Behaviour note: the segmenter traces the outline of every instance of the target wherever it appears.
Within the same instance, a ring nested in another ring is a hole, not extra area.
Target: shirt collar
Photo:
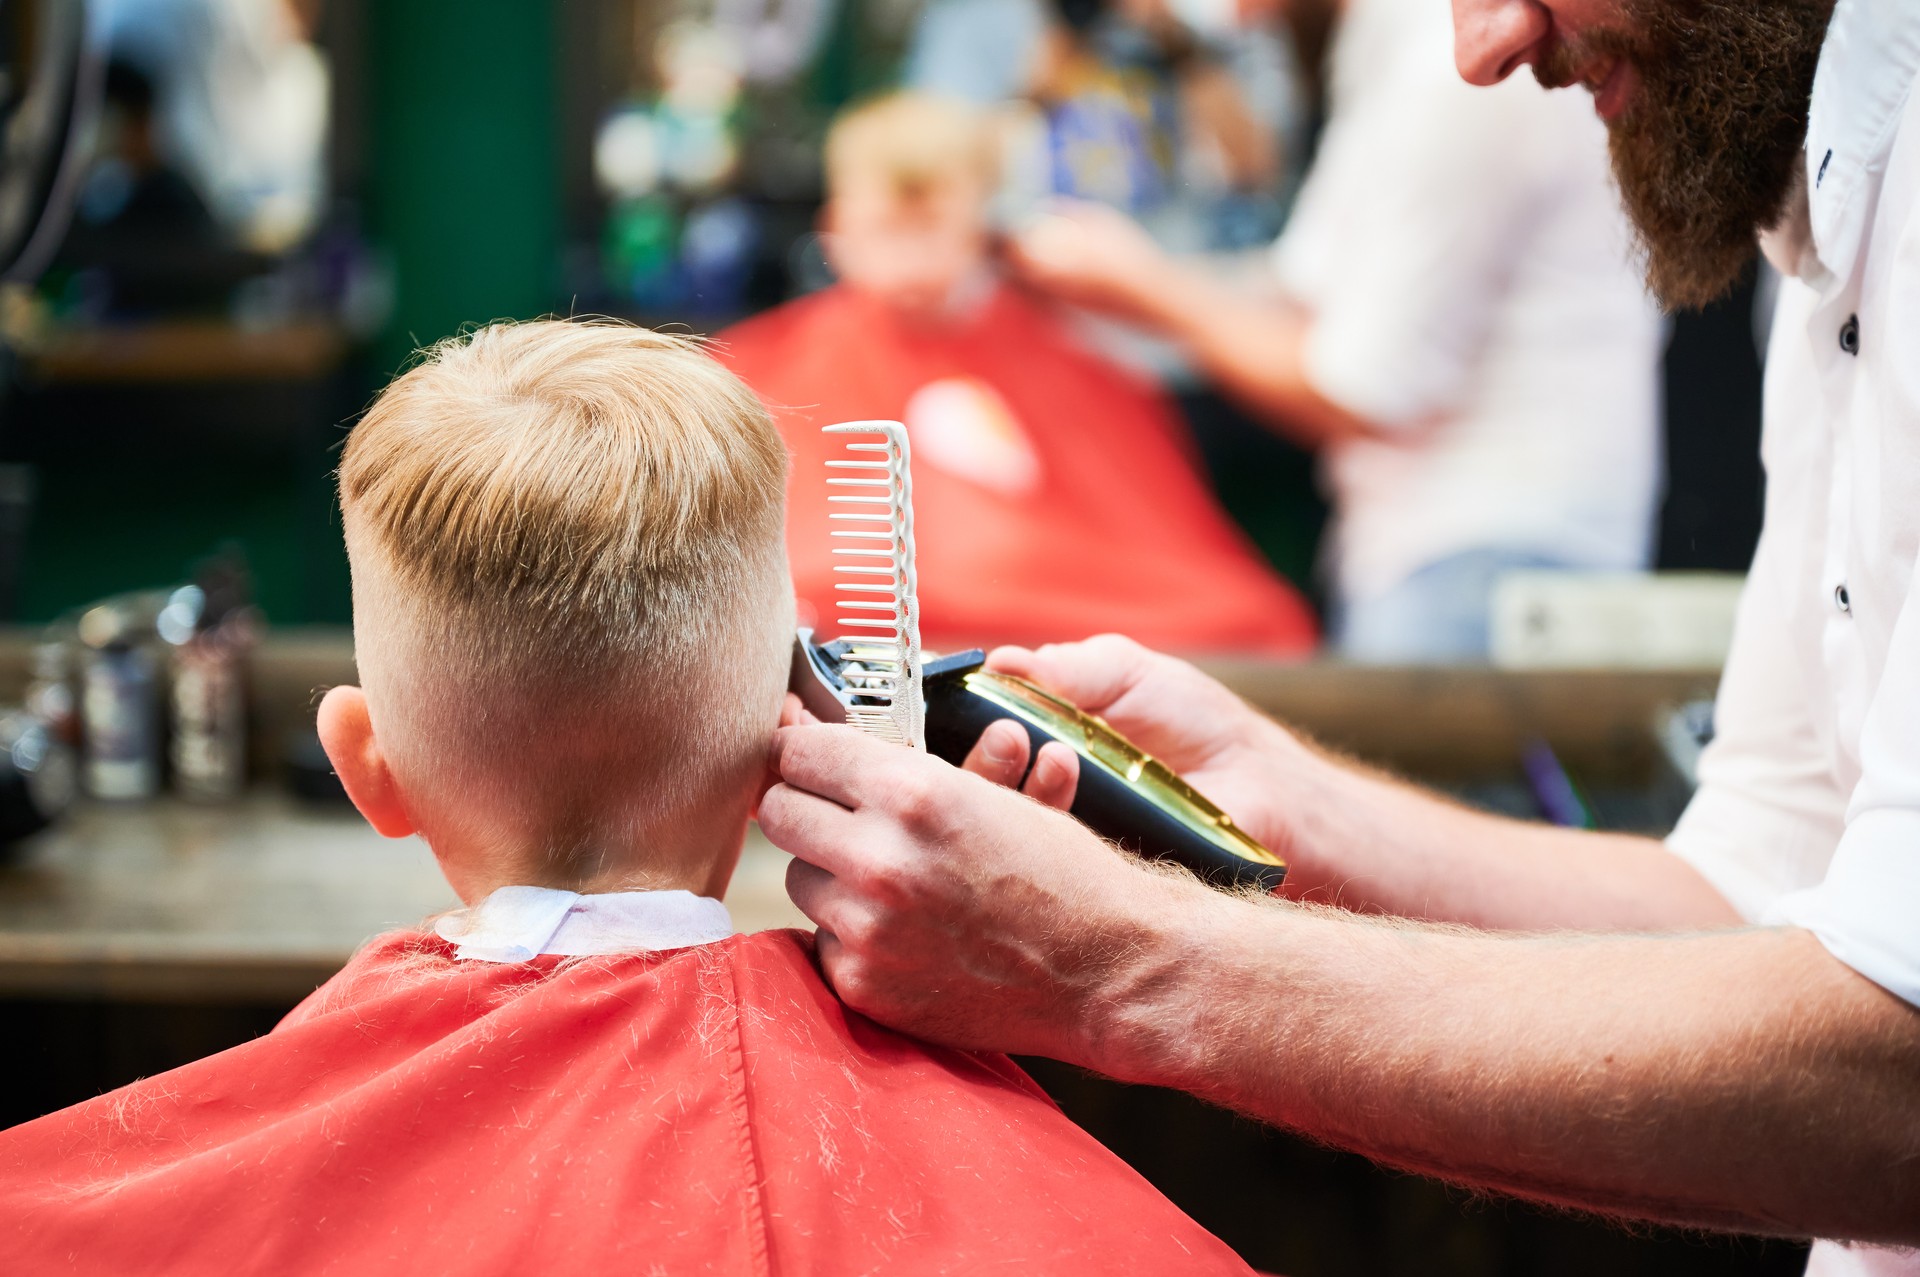
[[[525,962],[540,954],[580,956],[638,950],[664,950],[716,942],[733,934],[733,927],[724,903],[683,890],[583,894],[531,886],[507,886],[496,889],[476,906],[448,913],[435,921],[435,932],[457,944],[456,958],[500,962]]]
[[[1791,205],[1786,226],[1790,231],[1804,206],[1802,232],[1808,239],[1781,264],[1812,283],[1850,279],[1875,209],[1879,187],[1920,59],[1920,7],[1907,0],[1838,0],[1818,62],[1810,107],[1805,163],[1805,206]]]

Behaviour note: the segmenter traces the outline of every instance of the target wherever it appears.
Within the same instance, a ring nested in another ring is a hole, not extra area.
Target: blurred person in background
[[[842,117],[827,139],[826,245],[841,283],[721,333],[716,352],[771,406],[795,460],[788,512],[790,552],[803,621],[831,629],[831,568],[825,460],[844,453],[819,427],[846,419],[904,420],[914,449],[921,630],[931,644],[953,646],[988,640],[1039,641],[1117,628],[1178,650],[1300,655],[1311,649],[1316,629],[1304,601],[1266,565],[1212,499],[1171,402],[1152,385],[1084,350],[1057,314],[1000,280],[991,259],[988,208],[997,180],[996,133],[986,115],[955,101],[908,93],[877,100]]]
[[[261,269],[259,258],[239,248],[229,227],[222,226],[164,138],[158,112],[156,87],[149,75],[134,63],[114,58],[106,67],[102,110],[91,161],[72,220],[48,276],[63,315],[81,321],[134,320],[186,313],[217,314],[225,309],[236,283]]]
[[[157,136],[154,85],[148,76],[130,63],[112,60],[106,68],[99,150],[85,185],[68,249],[96,234],[125,237],[137,243],[137,252],[160,253],[200,250],[225,238],[193,183],[168,158]]]
[[[111,56],[144,74],[154,87],[155,143],[162,156],[189,178],[217,220],[240,245],[265,252],[283,251],[297,242],[316,224],[325,195],[325,152],[331,85],[327,62],[311,42],[322,0],[100,0],[94,21]]]
[[[1293,0],[1293,4],[1338,4],[1328,75],[1327,126],[1287,228],[1272,250],[1271,288],[1251,290],[1168,255],[1128,219],[1095,204],[1063,204],[1019,236],[1012,257],[1026,281],[1061,298],[1108,310],[1172,338],[1221,386],[1279,432],[1319,452],[1335,515],[1326,558],[1333,598],[1332,637],[1345,656],[1369,662],[1458,662],[1485,659],[1491,591],[1502,574],[1520,568],[1636,569],[1647,565],[1659,484],[1658,379],[1662,324],[1645,291],[1607,169],[1605,130],[1585,107],[1520,78],[1486,91],[1463,84],[1453,65],[1448,6],[1428,0]]]
[[[935,0],[925,9],[904,74],[911,88],[1007,109],[1013,121],[1002,200],[1017,210],[1052,195],[1104,202],[1142,221],[1165,247],[1175,251],[1215,251],[1265,242],[1278,228],[1289,163],[1304,152],[1307,108],[1295,61],[1279,26],[1240,29],[1215,21],[1211,0]]]

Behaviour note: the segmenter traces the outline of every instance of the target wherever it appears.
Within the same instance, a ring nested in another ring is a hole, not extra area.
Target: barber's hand
[[[1287,780],[1318,760],[1293,737],[1225,687],[1185,662],[1153,651],[1119,635],[1103,635],[1080,642],[1044,646],[1036,650],[1005,646],[990,654],[987,668],[1027,679],[1101,717],[1131,741],[1166,764],[1227,813],[1254,838],[1284,858],[1293,851],[1283,795]],[[968,762],[968,769],[1004,781],[987,763],[985,737]],[[1029,793],[1053,803],[1063,787],[1050,777]],[[1054,747],[1050,745],[1040,756],[1043,764]],[[1067,787],[1065,804],[1071,803],[1072,789]],[[1024,765],[1023,741],[1018,755]]]
[[[1016,720],[1000,718],[986,728],[962,764],[964,769],[1001,786],[1017,789],[1037,801],[1062,810],[1069,810],[1077,792],[1080,758],[1071,747],[1056,741],[1045,742],[1035,758],[1027,729]]]
[[[1035,758],[1027,730],[1014,720],[1000,719],[987,726],[963,763],[965,769],[1005,788],[1016,789],[1039,802],[1065,811],[1071,807],[1077,788],[1080,758],[1070,747],[1058,742],[1046,742]],[[778,726],[784,727],[818,724],[821,720],[807,709],[796,694],[788,692]],[[760,792],[779,780],[770,771]]]
[[[1039,1054],[1117,1073],[1121,1067],[1103,1045],[1127,990],[1144,981],[1144,937],[1211,893],[1196,881],[1153,872],[1111,847],[1070,817],[931,756],[875,740],[847,726],[783,727],[776,735],[769,766],[779,780],[759,803],[759,823],[771,842],[796,856],[786,878],[790,897],[818,926],[818,953],[823,973],[849,1007],[909,1033],[962,1047]]]
[[[1006,257],[1016,276],[1037,290],[1071,303],[1115,312],[1131,318],[1148,319],[1163,276],[1175,265],[1138,223],[1112,208],[1092,202],[1061,200],[1006,242]]]

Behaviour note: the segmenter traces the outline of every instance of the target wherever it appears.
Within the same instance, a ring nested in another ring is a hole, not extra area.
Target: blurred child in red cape
[[[782,538],[783,448],[761,406],[727,371],[688,343],[621,326],[546,323],[488,329],[444,345],[390,388],[351,437],[340,473],[361,687],[335,687],[320,706],[321,736],[354,803],[382,834],[423,836],[467,907],[427,929],[380,936],[264,1038],[0,1134],[0,1254],[9,1277],[31,1274],[832,1273],[1246,1273],[1234,1256],[1072,1123],[1006,1058],[924,1046],[849,1013],[825,987],[803,933],[734,934],[722,903],[783,707],[794,620]]]
[[[912,443],[921,633],[935,647],[994,642],[1038,643],[1113,629],[1168,650],[1300,655],[1314,645],[1315,624],[1301,597],[1266,565],[1212,497],[1169,397],[1077,344],[1060,315],[996,279],[989,262],[987,215],[997,147],[989,121],[960,104],[904,93],[856,109],[836,123],[827,145],[826,244],[842,282],[721,333],[715,350],[771,407],[795,461],[789,497],[789,550],[804,621],[834,634],[824,461],[831,455],[819,427],[841,420],[904,420]]]

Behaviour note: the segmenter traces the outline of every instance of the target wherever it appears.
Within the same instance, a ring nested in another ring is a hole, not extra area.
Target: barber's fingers
[[[1002,719],[989,724],[964,761],[963,768],[996,784],[1009,788],[1018,787],[1026,776],[1031,755],[1031,747],[1026,729],[1014,720]]]
[[[837,911],[846,894],[841,884],[830,872],[806,861],[796,858],[789,862],[786,873],[786,891],[797,908],[818,926],[832,929]]]
[[[858,854],[860,843],[856,819],[851,812],[831,801],[783,782],[771,786],[760,800],[756,816],[761,829],[770,842],[802,861],[812,863],[830,872],[849,868]]]
[[[865,990],[858,974],[861,963],[878,942],[871,909],[824,871],[796,859],[789,866],[787,878],[788,893],[798,907],[816,924],[815,953],[824,976],[842,999],[857,1009],[868,1009],[861,996]]]
[[[778,726],[791,726],[811,724],[819,721],[804,706],[797,695],[790,692],[785,695]],[[771,787],[780,783],[780,778],[772,769],[770,761],[757,788],[753,813],[757,820],[759,812],[759,805]]]
[[[1073,749],[1058,741],[1049,741],[1041,748],[1022,790],[1029,797],[1048,806],[1063,810],[1070,809],[1076,794],[1080,768],[1080,759]]]
[[[837,934],[829,928],[821,925],[815,933],[815,954],[824,978],[844,1002],[858,1010],[862,1009],[847,992],[851,986],[858,993],[857,981],[851,977],[856,960]]]
[[[859,807],[867,795],[884,792],[904,753],[899,746],[875,739],[856,729],[839,725],[786,726],[775,732],[768,765],[787,784],[850,808]]]
[[[1002,719],[988,725],[964,762],[964,769],[1005,788],[1015,788],[1043,804],[1064,810],[1071,807],[1077,788],[1080,762],[1077,754],[1062,742],[1048,741],[1035,759],[1027,730],[1014,720]]]
[[[1012,646],[995,649],[988,658],[988,668],[1035,682],[1092,713],[1103,713],[1142,683],[1151,672],[1158,655],[1138,643],[1121,635],[1105,634],[1078,643],[1052,644],[1034,650]]]

